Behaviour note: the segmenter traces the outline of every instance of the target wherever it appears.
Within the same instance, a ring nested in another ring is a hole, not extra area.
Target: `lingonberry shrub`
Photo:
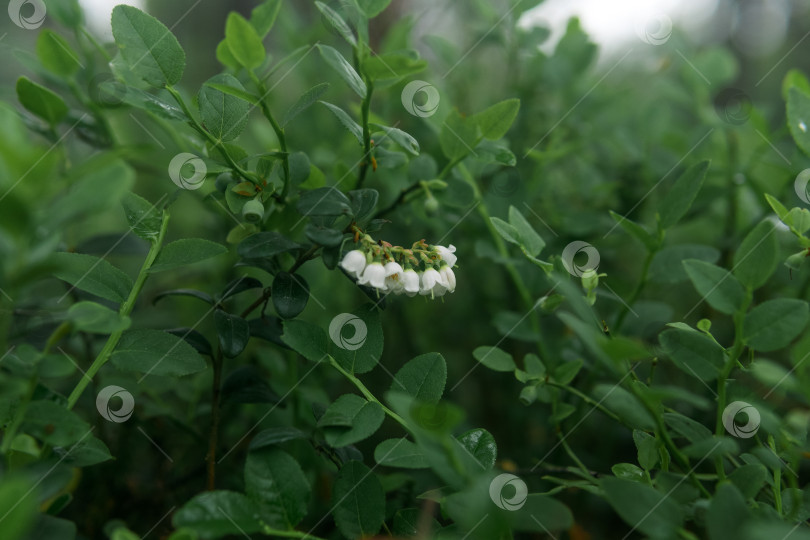
[[[223,5],[155,3],[159,18],[125,4],[112,9],[110,43],[87,31],[77,0],[9,1],[10,31],[1,38],[17,93],[0,103],[0,538],[29,538],[417,538],[468,539],[551,538],[808,539],[807,442],[810,339],[807,334],[810,172],[810,82],[780,60],[741,91],[740,63],[730,47],[695,45],[662,16],[642,28],[633,47],[595,67],[596,49],[574,19],[554,48],[542,47],[549,31],[517,22],[538,0],[437,3],[423,20],[406,2],[386,0],[265,0],[239,13]],[[450,11],[466,32],[444,35],[434,8]],[[185,18],[215,23],[218,45],[205,50],[212,26],[183,29]]]

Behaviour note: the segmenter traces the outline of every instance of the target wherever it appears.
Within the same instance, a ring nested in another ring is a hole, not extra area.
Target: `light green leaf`
[[[371,124],[374,126],[384,131],[387,137],[389,137],[399,146],[413,155],[419,155],[420,151],[420,147],[416,139],[409,134],[399,129],[378,124]]]
[[[168,244],[161,249],[154,263],[149,270],[150,273],[160,272],[188,265],[217,256],[228,251],[225,247],[220,244],[203,239],[190,238],[177,240]]]
[[[157,330],[132,330],[123,334],[111,358],[112,363],[121,369],[159,376],[182,376],[201,371],[206,368],[205,362],[194,349],[184,340],[171,334]]]
[[[688,168],[676,181],[665,197],[661,199],[658,208],[661,228],[665,229],[674,225],[687,213],[703,184],[709,165],[709,161],[703,161]]]
[[[448,159],[459,159],[473,152],[475,148],[480,140],[481,133],[478,122],[471,118],[466,118],[461,116],[458,111],[452,111],[442,125],[439,140],[443,152]]]
[[[494,140],[502,138],[512,125],[518,113],[520,106],[520,99],[513,98],[497,103],[478,113],[472,116],[471,120],[477,124],[483,137],[487,139]]]
[[[90,293],[115,302],[123,302],[127,297],[132,287],[132,282],[129,276],[103,259],[88,255],[64,252],[53,254],[51,260],[58,269],[54,274],[58,278],[68,282],[75,287]]]
[[[788,90],[787,107],[787,123],[791,134],[797,146],[806,154],[810,155],[810,96],[794,86]]]
[[[727,270],[703,261],[692,259],[686,259],[682,264],[697,292],[714,308],[723,313],[734,314],[740,307],[744,298],[744,289],[738,280]]]
[[[264,61],[266,56],[266,52],[260,36],[255,28],[243,16],[236,12],[230,12],[226,21],[225,36],[225,40],[232,55],[239,63],[242,66],[248,70],[254,69],[260,66]]]
[[[395,375],[391,387],[392,391],[404,392],[423,402],[437,403],[441,397],[446,383],[447,371],[446,363],[441,354],[433,352],[424,354],[416,357],[407,362]]]
[[[385,10],[391,2],[391,0],[357,0],[358,5],[364,14],[369,18],[375,17]]]
[[[271,30],[278,16],[282,4],[282,0],[265,0],[254,8],[251,13],[250,23],[255,29],[260,38],[264,38]]]
[[[132,6],[118,5],[112,11],[112,33],[124,59],[132,71],[153,86],[176,85],[182,77],[185,66],[185,53],[176,38],[168,28],[155,18]]]
[[[228,74],[219,74],[208,80],[201,88],[198,95],[198,100],[200,115],[206,130],[219,140],[228,141],[235,139],[243,131],[247,124],[248,116],[251,107],[250,103],[243,98],[236,96],[231,92],[227,93],[211,85],[228,86],[239,92],[244,92],[244,87],[236,78]]]
[[[305,515],[311,494],[309,482],[297,461],[287,453],[275,447],[266,447],[259,450],[253,450],[248,453],[244,471],[246,493],[259,508],[261,519],[273,528],[288,529],[295,527]]]
[[[516,370],[516,366],[512,357],[510,354],[497,347],[483,346],[476,348],[473,352],[473,356],[480,362],[494,371],[509,372]]]
[[[520,235],[517,230],[512,224],[508,223],[497,217],[491,217],[490,221],[498,233],[507,241],[516,245],[520,245],[521,243]]]
[[[27,533],[38,515],[38,497],[30,496],[36,487],[32,480],[28,480],[26,476],[20,475],[13,475],[9,473],[0,484],[0,515],[4,516],[3,525],[3,531],[4,537],[14,540],[28,538]]]
[[[67,314],[73,325],[76,330],[92,333],[106,334],[110,334],[114,332],[126,330],[131,325],[130,317],[122,316],[106,307],[94,302],[82,301],[71,306]]]
[[[733,272],[744,286],[756,289],[765,283],[778,265],[779,249],[777,239],[774,233],[775,229],[771,221],[763,220],[747,235],[734,255],[733,264]]]
[[[68,108],[63,99],[57,94],[25,77],[21,77],[17,80],[16,87],[16,92],[21,105],[27,110],[45,121],[53,127],[60,123],[66,116],[68,112]]]
[[[365,99],[367,91],[366,85],[348,61],[335,49],[326,45],[316,45],[325,61],[339,74],[358,96]]]
[[[408,53],[399,52],[395,52],[378,55],[370,56],[365,59],[363,63],[363,71],[366,77],[374,81],[394,82],[405,77],[421,72],[427,67],[427,62],[419,57],[417,51],[408,51]]]
[[[383,409],[378,403],[369,401],[359,396],[352,394],[345,394],[330,405],[318,422],[318,426],[323,428],[326,440],[332,447],[336,448],[356,443],[373,435],[381,425],[385,416]]]
[[[744,341],[753,349],[764,352],[780,349],[788,345],[806,326],[809,318],[808,305],[805,301],[796,299],[774,299],[766,301],[752,309],[745,317],[743,328]]]
[[[656,249],[658,242],[654,236],[648,232],[646,228],[613,211],[609,211],[611,216],[626,232],[640,241],[647,249],[649,251]]]
[[[513,206],[509,206],[509,222],[518,234],[520,241],[520,245],[525,248],[530,256],[535,257],[540,253],[545,246],[545,242],[530,224],[518,209]]]
[[[282,127],[285,126],[293,119],[321,98],[320,97],[329,89],[329,83],[320,83],[310,89],[299,97],[297,101],[293,105],[287,112],[281,123]]]
[[[327,20],[350,45],[355,46],[357,45],[357,41],[350,27],[340,15],[327,5],[320,1],[316,1],[315,4],[317,8]]]
[[[602,384],[597,384],[592,391],[592,397],[612,411],[625,423],[631,427],[642,430],[653,430],[656,424],[651,414],[635,396],[628,391],[616,385]]]
[[[332,496],[332,512],[338,529],[348,538],[372,537],[379,532],[385,518],[385,498],[382,486],[378,478],[369,468],[359,461],[352,460],[344,464],[338,474],[333,487]]]
[[[319,101],[324,105],[336,116],[344,127],[357,139],[358,143],[362,146],[364,142],[363,130],[361,126],[354,121],[345,111],[339,107],[330,103],[323,101]]]
[[[404,438],[399,439],[388,439],[383,441],[375,448],[374,455],[375,461],[381,465],[409,469],[420,469],[427,468],[429,464],[424,455],[416,444]]]
[[[58,34],[48,29],[43,29],[39,34],[36,45],[36,52],[43,66],[48,70],[55,74],[65,78],[71,77],[81,68],[78,59],[78,55],[70,46],[65,39]]]

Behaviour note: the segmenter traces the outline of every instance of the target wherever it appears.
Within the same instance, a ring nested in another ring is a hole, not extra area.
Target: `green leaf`
[[[364,144],[363,131],[362,127],[358,124],[344,111],[340,107],[324,101],[319,101],[324,105],[338,118],[341,123],[357,140],[361,146]]]
[[[266,56],[266,52],[261,38],[254,27],[243,16],[236,12],[230,12],[226,21],[225,34],[225,40],[232,55],[239,63],[240,65],[249,70],[259,67],[264,61]]]
[[[661,445],[655,437],[643,431],[637,430],[633,430],[633,439],[637,449],[637,456],[639,464],[646,470],[652,470],[658,462],[659,458],[659,449]]]
[[[391,2],[391,0],[357,0],[358,5],[364,14],[369,18],[375,17],[385,10]]]
[[[364,189],[354,190],[348,192],[351,203],[351,209],[356,221],[361,221],[366,219],[372,217],[379,198],[379,192],[373,189],[365,188]]]
[[[94,302],[82,301],[71,306],[67,313],[68,317],[76,330],[92,333],[107,334],[111,334],[118,331],[126,330],[131,324],[129,317],[122,316],[106,307]]]
[[[228,535],[254,534],[262,530],[262,525],[257,518],[258,514],[258,509],[256,504],[243,494],[229,491],[219,490],[218,491],[204,492],[195,496],[174,513],[172,520],[174,527],[187,527],[197,532],[201,538],[217,538]]]
[[[210,80],[205,83],[205,86],[231,96],[238,98],[238,99],[258,106],[260,103],[260,97],[244,89],[240,82],[238,86],[232,84],[213,82]]]
[[[249,326],[246,320],[236,315],[227,313],[220,309],[214,310],[214,321],[221,350],[224,355],[229,358],[233,358],[239,355],[246,347],[250,337],[250,333]]]
[[[742,285],[729,271],[709,263],[693,259],[686,259],[682,264],[697,292],[714,308],[723,313],[733,314],[741,307],[745,294]]]
[[[431,517],[425,521],[425,515],[420,509],[414,508],[399,509],[394,515],[392,532],[396,537],[409,538],[418,537],[426,534],[428,538],[436,538],[436,534],[442,527],[435,518]]]
[[[250,103],[242,98],[229,94],[211,86],[213,84],[226,85],[240,91],[244,91],[242,84],[234,77],[228,74],[219,74],[208,80],[201,88],[198,95],[198,101],[201,119],[207,131],[220,141],[229,141],[237,138],[247,125],[248,115],[251,108]]]
[[[446,363],[441,354],[433,352],[420,355],[410,360],[397,372],[391,386],[392,391],[404,392],[423,402],[438,403],[445,388],[447,373]]]
[[[611,466],[611,471],[616,477],[639,482],[643,481],[644,477],[644,471],[636,465],[629,463],[618,463]]]
[[[369,401],[359,396],[352,394],[346,394],[341,396],[327,408],[325,412],[318,422],[318,426],[323,428],[326,440],[332,447],[337,448],[356,443],[373,435],[381,425],[385,416],[383,409],[378,403]]]
[[[317,8],[332,26],[348,43],[354,47],[357,45],[357,41],[350,27],[339,14],[327,5],[317,0],[315,4]]]
[[[112,11],[112,33],[124,59],[132,71],[152,85],[159,87],[177,84],[182,77],[185,66],[185,53],[176,38],[168,28],[155,18],[132,6],[118,5]]]
[[[221,254],[227,252],[227,248],[219,244],[208,240],[195,238],[177,240],[168,244],[161,249],[153,265],[150,267],[149,272],[154,273],[168,270],[193,264],[197,262],[211,258]]]
[[[282,337],[283,342],[310,361],[317,362],[324,360],[327,355],[327,338],[326,334],[320,327],[304,321],[294,319],[285,321],[283,326],[284,330]]]
[[[723,349],[714,341],[701,333],[676,329],[669,329],[659,334],[659,340],[664,350],[677,366],[686,373],[698,378],[704,382],[716,379],[724,364],[724,356]]]
[[[612,411],[624,422],[631,427],[643,430],[653,430],[656,424],[651,414],[634,395],[623,388],[616,385],[602,384],[597,384],[592,391],[592,397],[605,405],[608,409]]]
[[[273,528],[288,529],[295,527],[305,515],[311,493],[309,482],[297,461],[287,453],[275,447],[267,447],[259,450],[252,450],[248,454],[244,469],[246,494],[259,506],[261,519]]]
[[[705,426],[679,413],[664,413],[662,416],[667,426],[678,434],[693,443],[708,439],[712,437],[712,432]]]
[[[73,412],[63,406],[52,401],[38,400],[28,403],[23,421],[22,430],[49,445],[64,447],[75,443],[90,433],[91,429],[90,425]]]
[[[725,482],[718,485],[715,495],[711,499],[705,519],[707,531],[711,540],[733,540],[742,536],[744,521],[741,517],[748,514],[749,509],[739,490],[731,482]]]
[[[409,134],[396,128],[384,126],[379,124],[371,124],[375,127],[384,131],[387,137],[389,137],[398,145],[405,150],[413,155],[419,155],[420,151],[420,147],[416,139]]]
[[[509,513],[513,528],[520,531],[530,531],[542,534],[550,535],[550,531],[565,531],[574,526],[574,520],[571,510],[563,503],[549,496],[535,493],[529,494],[523,507],[518,511]]]
[[[760,463],[743,465],[733,471],[728,478],[742,493],[746,499],[755,497],[765,484],[769,475],[767,468]]]
[[[460,115],[458,111],[452,111],[442,125],[439,140],[443,152],[448,159],[460,159],[473,152],[479,141],[480,135],[480,131],[479,124],[472,118],[465,118]]]
[[[304,94],[302,94],[285,115],[281,123],[282,127],[286,126],[289,122],[316,102],[329,88],[329,83],[321,83],[306,91]]]
[[[279,233],[274,231],[256,233],[246,238],[238,245],[237,252],[241,257],[249,259],[266,258],[273,257],[279,254],[299,249],[301,246]]]
[[[481,428],[477,428],[468,431],[458,437],[458,440],[470,456],[474,458],[481,466],[483,470],[488,470],[494,467],[497,457],[497,445],[495,439],[487,430]]]
[[[487,139],[494,140],[502,138],[512,125],[518,113],[520,106],[520,99],[513,98],[499,102],[472,116],[471,120],[475,122],[479,126],[482,136]]]
[[[131,229],[137,236],[150,241],[157,239],[161,227],[162,217],[162,212],[157,207],[141,197],[131,192],[128,192],[123,195],[122,204],[126,217]]]
[[[16,87],[16,92],[21,105],[27,110],[45,121],[53,127],[60,123],[66,116],[68,112],[68,108],[63,99],[57,94],[25,77],[21,77],[17,80]]]
[[[658,242],[654,236],[648,232],[646,228],[611,210],[609,211],[611,216],[626,232],[640,241],[646,247],[648,251],[652,251],[656,249],[658,245]]]
[[[235,71],[239,70],[241,66],[240,64],[231,52],[226,39],[222,39],[217,46],[215,53],[217,59],[222,65]]]
[[[348,61],[335,49],[326,45],[317,44],[317,46],[324,60],[338,73],[357,95],[364,99],[366,98],[367,90],[366,85]]]
[[[282,0],[265,0],[253,9],[251,13],[250,23],[255,29],[260,38],[264,38],[270,32],[278,16],[282,4]]]
[[[51,260],[58,269],[54,274],[58,278],[68,282],[75,287],[90,293],[115,302],[123,302],[127,297],[132,287],[132,282],[129,276],[103,259],[88,255],[73,253],[62,252],[53,254]]]
[[[686,281],[690,278],[682,264],[685,259],[696,259],[711,263],[718,261],[720,257],[720,251],[710,246],[695,244],[680,244],[665,247],[655,253],[649,268],[649,279],[653,282],[663,284],[674,284]]]
[[[4,516],[3,523],[3,537],[13,540],[28,538],[27,533],[38,514],[37,508],[39,504],[37,496],[29,496],[36,487],[33,483],[22,476],[16,476],[7,473],[0,485],[0,515]]]
[[[805,154],[810,155],[810,95],[806,94],[796,87],[792,87],[788,91],[787,106],[787,123],[791,134],[796,144]]]
[[[764,302],[754,308],[746,315],[743,326],[743,334],[745,342],[753,349],[763,352],[778,350],[788,345],[805,327],[810,316],[807,303],[803,300],[793,299],[772,299]]]
[[[703,184],[709,165],[709,161],[703,161],[688,168],[676,181],[665,197],[661,198],[658,208],[661,228],[666,229],[676,224],[687,213]]]
[[[280,395],[276,394],[265,380],[265,377],[259,369],[253,366],[242,366],[231,372],[222,384],[222,399],[223,403],[267,403],[276,404],[281,401]]]
[[[735,455],[739,453],[739,447],[734,439],[712,435],[712,436],[696,442],[682,449],[683,453],[688,457],[696,459],[719,457],[728,454]]]
[[[520,235],[516,228],[512,224],[508,223],[501,219],[496,217],[491,217],[490,220],[496,231],[507,241],[516,245],[521,245],[521,240]]]
[[[771,221],[763,220],[747,235],[734,256],[733,263],[733,272],[744,286],[755,289],[763,285],[768,279],[778,265],[779,249],[777,239],[774,233],[775,229]]]
[[[640,532],[653,537],[669,537],[673,531],[679,529],[683,524],[683,515],[680,506],[671,498],[647,485],[624,479],[607,477],[600,481],[607,500],[623,520]]]
[[[211,305],[215,305],[215,300],[208,294],[195,289],[173,289],[171,290],[164,291],[155,296],[153,300],[153,304],[157,303],[161,299],[168,296],[186,296],[196,298]]]
[[[124,333],[110,360],[121,369],[159,376],[182,376],[201,371],[206,368],[205,362],[194,349],[184,340],[168,333],[157,330],[135,330]]]
[[[383,333],[379,313],[373,306],[367,305],[354,310],[352,314],[346,313],[342,314],[332,320],[329,327],[330,345],[330,354],[343,368],[351,373],[360,374],[371,371],[377,364],[382,356],[383,350]],[[347,337],[355,338],[348,342]]]
[[[524,247],[530,256],[535,257],[540,253],[545,246],[545,242],[516,207],[510,205],[509,210],[509,222],[518,234],[521,246]]]
[[[39,34],[36,45],[36,53],[42,64],[46,69],[59,76],[65,78],[71,78],[81,67],[78,60],[78,55],[70,46],[65,39],[58,34],[48,29],[42,29]]]
[[[786,207],[777,199],[769,194],[765,194],[765,198],[780,220],[785,221],[789,213]]]
[[[164,119],[182,121],[187,121],[185,114],[179,107],[161,99],[156,96],[137,88],[130,86],[124,88],[125,92],[121,98],[123,102],[134,107],[139,108],[154,114]],[[100,91],[104,93],[107,88],[113,96],[117,90],[115,84],[120,84],[107,82],[100,85]]]
[[[399,439],[388,439],[383,441],[375,448],[374,455],[375,461],[381,465],[409,469],[423,469],[429,467],[429,463],[417,445],[404,438]]]
[[[303,439],[309,438],[306,433],[296,428],[286,427],[275,427],[263,430],[258,433],[252,439],[250,443],[250,451],[257,450],[292,440]]]
[[[582,368],[583,364],[582,360],[578,359],[574,360],[562,362],[554,371],[553,379],[560,384],[566,385],[573,381],[573,380]]]
[[[394,52],[371,56],[367,57],[363,63],[363,72],[365,76],[373,81],[380,81],[393,82],[420,72],[424,70],[427,66],[427,62],[419,57],[417,51],[409,51],[405,52]]]
[[[366,466],[361,462],[352,460],[344,464],[338,473],[334,483],[332,494],[332,512],[338,529],[348,538],[370,537],[376,535],[379,531],[385,518],[385,497],[382,485],[376,475]]]
[[[495,371],[506,372],[514,371],[516,368],[512,355],[497,347],[485,346],[480,346],[473,351],[473,355],[476,359],[487,367]]]
[[[310,294],[308,285],[303,276],[291,274],[283,271],[277,274],[274,279],[272,285],[272,299],[274,307],[279,316],[284,319],[296,318],[306,307]]]
[[[93,465],[113,459],[107,446],[99,439],[91,435],[87,435],[79,441],[67,448],[61,448],[57,452],[63,459],[63,463],[72,467],[84,467]]]

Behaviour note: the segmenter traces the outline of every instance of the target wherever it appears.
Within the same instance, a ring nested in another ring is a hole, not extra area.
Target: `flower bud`
[[[261,221],[264,216],[264,206],[259,200],[253,199],[245,203],[242,209],[242,216],[246,221],[255,223]]]
[[[437,214],[440,208],[440,204],[436,198],[432,196],[428,196],[424,202],[424,207],[426,214],[433,216],[433,215]]]

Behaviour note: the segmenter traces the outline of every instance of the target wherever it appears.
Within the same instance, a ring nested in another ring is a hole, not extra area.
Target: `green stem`
[[[551,381],[547,381],[546,384],[565,390],[577,396],[586,403],[597,409],[617,422],[622,423],[622,420],[614,413],[582,392],[575,388],[568,385],[558,383]]]
[[[329,361],[332,366],[354,384],[367,399],[380,405],[385,413],[404,427],[409,432],[411,431],[404,419],[380,402],[360,380],[352,374],[345,370],[333,357],[329,356]]]
[[[618,334],[626,317],[630,310],[630,307],[635,303],[646,284],[651,263],[657,251],[658,250],[649,250],[645,260],[642,269],[641,275],[637,284],[626,303],[624,305],[618,317],[613,331]]]
[[[281,153],[282,151],[282,165],[284,173],[284,184],[281,196],[282,200],[287,196],[290,186],[290,178],[289,159],[284,129],[277,121],[273,115],[264,97],[269,93],[263,81],[259,80],[255,73],[251,70],[248,70],[249,75],[259,91],[260,98],[259,103],[263,114],[271,125],[279,142]]]
[[[371,142],[369,124],[370,107],[373,91],[373,80],[366,78],[366,95],[362,103],[362,121],[364,150],[363,161],[361,162],[360,167],[357,185],[357,189],[361,188],[365,180],[367,174],[369,162],[371,158]]]
[[[169,217],[168,211],[164,210],[159,234],[152,243],[134,284],[127,298],[118,310],[121,316],[129,316],[149,274],[148,272],[157,257],[160,250],[167,230]],[[112,333],[101,351],[88,369],[86,373],[79,381],[69,396],[67,406],[69,410],[73,408],[84,390],[93,377],[108,360],[123,334],[122,330]]]
[[[213,370],[211,414],[210,430],[209,435],[209,448],[207,457],[207,488],[210,492],[215,490],[216,466],[216,451],[220,418],[221,377],[222,373],[223,355],[221,347],[219,347],[216,354],[212,358]]]

